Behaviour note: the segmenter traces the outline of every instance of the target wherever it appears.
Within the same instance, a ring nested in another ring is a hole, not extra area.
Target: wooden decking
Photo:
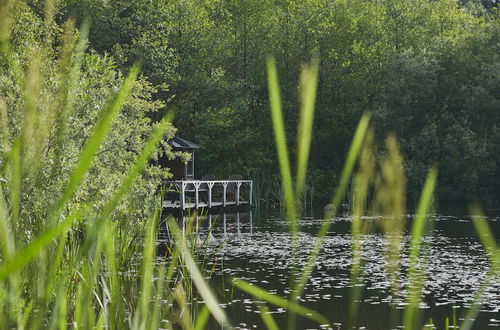
[[[249,180],[184,180],[180,181],[167,181],[166,197],[163,203],[164,208],[177,209],[185,210],[186,209],[192,209],[234,206],[252,205],[253,181]]]

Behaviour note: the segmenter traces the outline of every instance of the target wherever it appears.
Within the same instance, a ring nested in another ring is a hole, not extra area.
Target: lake
[[[300,234],[301,254],[298,260],[290,260],[290,239],[287,222],[279,212],[269,212],[261,214],[246,212],[231,213],[199,217],[197,224],[201,240],[208,239],[207,253],[215,254],[205,269],[212,274],[210,283],[223,301],[222,305],[237,329],[262,329],[263,325],[258,309],[249,296],[231,286],[231,278],[245,279],[283,297],[289,294],[289,270],[292,265],[300,270],[315,238],[315,234],[323,221],[319,211],[300,218]],[[420,306],[426,324],[431,320],[440,329],[444,328],[446,316],[450,319],[450,325],[454,316],[461,324],[465,312],[474,299],[474,293],[484,278],[488,267],[487,255],[478,241],[470,217],[461,215],[433,215],[434,226],[431,232],[424,237],[425,248],[423,254],[428,261],[423,301]],[[301,304],[319,312],[330,320],[332,329],[346,329],[348,310],[348,299],[352,285],[350,278],[350,271],[352,263],[350,226],[351,218],[347,215],[335,217],[313,274],[301,299]],[[399,290],[393,291],[384,268],[384,239],[379,231],[362,236],[363,254],[362,269],[359,286],[364,290],[360,299],[356,328],[377,329],[401,328],[401,317],[405,304],[405,275],[403,271],[399,274]],[[495,329],[500,327],[500,282],[497,278],[489,286],[479,314],[474,325],[474,329]],[[287,324],[287,315],[284,309],[268,305],[271,313],[280,327],[285,328]],[[297,329],[309,329],[320,328],[317,324],[306,319],[298,318]],[[500,217],[492,216],[489,221],[497,237],[500,232]],[[400,261],[402,270],[408,263],[406,244]],[[378,217],[365,217],[363,221],[385,221]],[[219,328],[213,320],[212,327]],[[408,235],[402,241],[408,242]],[[210,222],[213,228],[208,230]],[[408,215],[410,222],[413,215]]]

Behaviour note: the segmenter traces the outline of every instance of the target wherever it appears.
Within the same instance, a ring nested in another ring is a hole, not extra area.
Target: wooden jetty
[[[217,208],[221,208],[233,206],[237,207],[245,205],[252,206],[253,182],[250,180],[242,180],[242,176],[238,174],[233,174],[226,180],[215,180],[215,176],[211,174],[207,174],[199,180],[195,179],[194,167],[195,151],[201,149],[202,147],[194,143],[179,137],[173,137],[168,142],[174,152],[188,154],[188,159],[181,161],[178,159],[170,159],[165,155],[161,157],[157,160],[157,165],[169,169],[172,174],[172,181],[166,181],[165,198],[163,202],[163,207],[172,210],[181,210],[207,208],[205,209]]]
[[[204,208],[208,209],[216,207],[220,207],[252,205],[253,184],[253,180],[176,180],[174,181],[167,181],[165,199],[163,203],[163,208],[184,210],[189,209],[195,209]]]

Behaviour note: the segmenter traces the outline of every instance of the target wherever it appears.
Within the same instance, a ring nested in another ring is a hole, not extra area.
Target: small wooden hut
[[[186,162],[181,162],[180,160],[174,159],[175,160],[162,159],[161,158],[159,162],[161,166],[168,167],[173,175],[173,180],[194,180],[194,174],[195,150],[201,148],[200,146],[192,142],[186,140],[179,137],[174,137],[167,143],[172,147],[173,151],[177,151],[189,153],[192,157]]]

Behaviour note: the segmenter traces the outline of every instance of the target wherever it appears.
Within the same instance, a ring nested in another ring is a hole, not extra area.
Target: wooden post
[[[240,189],[242,182],[240,181],[237,182],[236,199],[236,205],[239,206],[240,202]]]
[[[192,149],[191,152],[191,174],[193,180],[194,178],[194,164],[195,160],[194,153],[194,149]]]
[[[198,210],[199,204],[199,189],[200,183],[198,182],[194,183],[193,184],[195,188],[195,208],[197,208]]]
[[[225,182],[224,182],[222,183],[223,187],[223,207],[227,206],[226,205],[226,198],[227,184],[229,183]]]
[[[253,181],[250,181],[249,186],[250,186],[249,195],[249,204],[251,207],[252,203],[253,189]]]
[[[184,210],[185,208],[185,187],[186,185],[184,181],[182,182],[181,183],[181,193],[180,191],[181,195],[180,197],[181,203],[181,209]]]
[[[211,208],[212,204],[212,189],[214,185],[213,181],[212,183],[207,183],[209,189],[208,192],[208,207]]]

